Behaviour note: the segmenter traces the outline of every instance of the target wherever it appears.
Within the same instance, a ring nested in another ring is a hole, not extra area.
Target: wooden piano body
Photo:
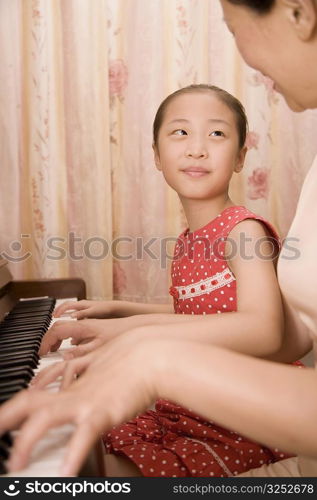
[[[80,278],[52,279],[26,280],[13,280],[6,261],[0,257],[0,322],[8,311],[10,311],[18,300],[23,297],[24,298],[47,296],[58,298],[62,298],[77,297],[78,301],[86,298],[86,288],[84,280]]]
[[[84,280],[80,278],[51,279],[29,280],[13,280],[7,262],[0,257],[0,323],[4,318],[21,298],[32,298],[49,296],[58,299],[76,298],[79,300],[86,298],[86,288]],[[59,476],[59,468],[62,457],[61,449],[58,449],[61,442],[60,448],[66,446],[67,442],[67,437],[71,434],[63,435],[61,431],[56,431],[56,437],[52,434],[46,443],[43,439],[35,453],[35,457],[36,464],[31,464],[19,474],[18,472],[11,475],[15,477],[28,476]],[[104,476],[103,454],[101,442],[98,442],[95,447],[91,452],[79,475],[87,477],[94,477]],[[53,353],[48,356],[50,362],[61,359],[61,355],[57,353]],[[44,356],[41,360],[39,369],[43,366]],[[6,474],[6,478],[12,474]]]

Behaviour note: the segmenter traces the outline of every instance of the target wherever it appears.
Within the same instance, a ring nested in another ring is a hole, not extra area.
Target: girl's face
[[[156,167],[162,171],[167,182],[179,195],[182,201],[186,199],[206,200],[218,197],[227,196],[229,181],[234,171],[242,170],[246,149],[239,150],[239,139],[235,115],[217,96],[214,92],[206,92],[187,93],[176,96],[167,106],[158,136],[158,144],[154,147]]]
[[[235,38],[236,44],[242,56],[248,65],[256,69],[273,80],[275,90],[282,93],[290,108],[295,111],[300,111],[317,105],[316,89],[312,82],[316,76],[316,64],[312,64],[312,59],[317,61],[316,48],[305,39],[309,28],[309,16],[303,16],[300,24],[300,18],[297,13],[293,3],[282,0],[277,0],[276,4],[270,12],[261,15],[249,8],[232,4],[226,0],[221,0],[225,22]]]

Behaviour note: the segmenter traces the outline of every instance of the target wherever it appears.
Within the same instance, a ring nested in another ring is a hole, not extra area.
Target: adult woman
[[[98,356],[94,355],[85,373],[65,391],[55,394],[36,391],[25,391],[4,406],[0,412],[0,432],[23,423],[11,460],[11,470],[16,470],[23,466],[35,441],[45,433],[48,428],[70,422],[77,426],[69,447],[63,471],[64,475],[76,473],[84,457],[95,439],[103,430],[128,419],[148,407],[159,396],[191,408],[203,416],[260,442],[309,457],[317,457],[317,432],[316,428],[317,402],[316,392],[317,374],[314,369],[294,370],[293,367],[252,358],[215,347],[186,340],[167,339],[162,335],[149,338],[141,328],[120,337],[99,350]],[[239,50],[248,63],[269,76],[276,82],[275,88],[284,95],[290,107],[297,111],[317,107],[317,0],[293,0],[241,1],[221,0],[226,22],[235,36]],[[316,262],[317,236],[312,230],[316,208],[317,160],[306,178],[290,234],[299,239],[300,259],[291,261],[283,258],[283,251],[279,265],[279,278],[287,303],[287,309],[295,309],[306,328],[290,330],[293,342],[289,357],[295,359],[317,342],[317,314],[314,307],[317,302],[317,266]],[[317,465],[313,459],[302,459],[297,474],[317,475]],[[111,381],[100,385],[100,379]]]

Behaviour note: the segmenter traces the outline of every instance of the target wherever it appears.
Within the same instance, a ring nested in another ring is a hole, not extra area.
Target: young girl
[[[209,85],[192,85],[174,92],[164,100],[157,111],[153,126],[155,165],[163,174],[167,182],[178,193],[190,226],[179,237],[175,247],[170,293],[174,300],[174,315],[167,314],[168,307],[123,302],[99,303],[87,301],[62,305],[56,312],[57,316],[70,309],[78,310],[72,316],[79,317],[131,316],[126,318],[89,323],[90,319],[71,325],[56,324],[46,336],[42,345],[42,354],[58,347],[59,342],[69,334],[79,343],[83,338],[94,338],[92,342],[76,347],[74,353],[83,354],[115,335],[137,326],[149,325],[147,335],[155,335],[158,323],[170,326],[165,333],[170,336],[194,338],[201,342],[213,343],[256,356],[268,357],[280,348],[282,325],[282,307],[273,263],[278,251],[278,237],[270,224],[242,206],[235,206],[228,196],[229,182],[234,172],[240,172],[243,167],[246,151],[245,142],[247,127],[247,120],[241,102],[225,91]],[[285,458],[285,454],[276,449],[271,450],[205,420],[192,412],[167,401],[158,400],[153,411],[149,411],[130,422],[112,430],[104,439],[108,452],[129,459],[136,466],[137,471],[123,460],[107,457],[107,468],[109,475],[129,475],[137,472],[147,476],[231,476],[260,465]],[[49,380],[44,372],[35,382],[40,385]],[[221,316],[225,311],[235,314]],[[162,314],[151,314],[153,310]]]
[[[229,182],[234,172],[241,172],[246,154],[245,142],[247,122],[243,108],[239,101],[223,90],[205,85],[193,85],[176,92],[165,99],[159,108],[154,123],[154,150],[156,166],[163,174],[168,184],[178,192],[190,227],[178,237],[172,268],[172,284],[170,292],[174,299],[174,310],[176,314],[204,315],[236,312],[246,299],[243,288],[258,277],[251,274],[248,258],[262,258],[248,253],[251,248],[243,247],[243,242],[250,238],[262,238],[263,250],[262,260],[268,258],[267,240],[271,238],[273,252],[269,266],[273,269],[273,261],[276,256],[277,236],[271,225],[242,206],[235,206],[228,196]],[[197,477],[202,476],[232,476],[254,467],[285,458],[285,454],[276,449],[271,450],[201,418],[196,414],[169,401],[158,400],[154,411],[150,410],[132,421],[114,429],[103,438],[108,452],[128,458],[143,476]],[[263,282],[259,279],[257,286],[262,287]],[[273,314],[278,315],[278,305]]]

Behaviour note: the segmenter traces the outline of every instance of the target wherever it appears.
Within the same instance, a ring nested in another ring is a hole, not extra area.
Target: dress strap
[[[264,225],[268,233],[268,237],[272,242],[276,248],[279,253],[281,245],[280,237],[275,229],[272,224],[262,217],[252,212],[243,206],[233,206],[223,214],[223,219],[220,224],[224,226],[221,232],[220,237],[224,239],[224,241],[227,240],[228,236],[235,226],[241,222],[248,219],[258,220],[260,222]]]

